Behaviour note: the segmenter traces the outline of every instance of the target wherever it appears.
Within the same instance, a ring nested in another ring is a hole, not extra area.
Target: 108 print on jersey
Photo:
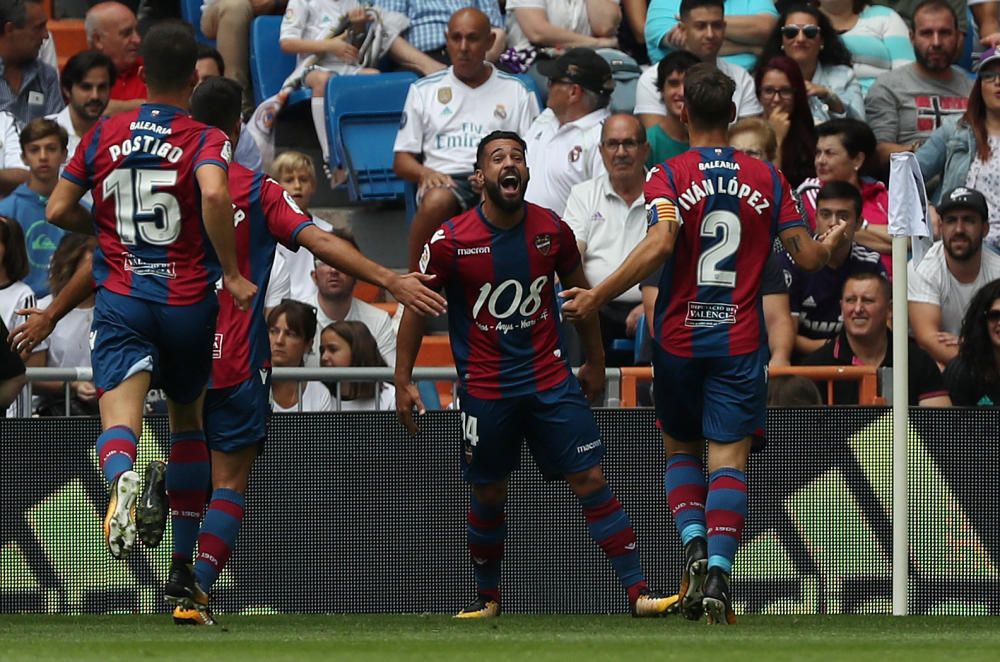
[[[549,310],[541,310],[537,317],[533,317],[542,307],[542,294],[549,281],[548,274],[536,278],[525,293],[522,283],[515,279],[508,279],[498,284],[484,283],[481,287],[473,308],[473,318],[477,327],[482,331],[496,331],[504,334],[517,330],[531,329],[537,322],[549,319]],[[494,326],[479,320],[479,314],[485,305],[488,314],[497,321]],[[516,313],[522,316],[520,322],[505,322]]]

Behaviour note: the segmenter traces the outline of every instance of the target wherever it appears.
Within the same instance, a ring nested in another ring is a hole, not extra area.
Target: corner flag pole
[[[893,382],[892,509],[893,542],[892,557],[892,602],[893,616],[908,615],[908,486],[907,482],[908,404],[908,340],[907,269],[908,243],[911,237],[914,264],[922,259],[926,246],[923,240],[931,235],[926,222],[928,205],[921,172],[914,153],[905,152],[893,154],[890,160],[889,199],[889,232],[892,243]]]

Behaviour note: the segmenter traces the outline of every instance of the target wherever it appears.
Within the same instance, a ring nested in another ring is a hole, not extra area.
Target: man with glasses
[[[914,11],[911,35],[917,62],[890,71],[880,76],[868,92],[865,101],[866,117],[877,139],[879,160],[887,166],[891,153],[916,150],[947,118],[956,118],[965,112],[973,83],[964,70],[952,64],[957,56],[962,37],[954,10],[942,0],[924,0]]]
[[[795,356],[801,357],[817,350],[841,331],[843,324],[840,309],[839,298],[847,277],[862,272],[873,272],[885,277],[886,273],[878,253],[858,244],[853,237],[862,223],[862,199],[859,190],[848,182],[836,181],[825,184],[816,195],[816,236],[823,237],[835,223],[846,222],[845,241],[833,251],[825,267],[813,273],[806,273],[787,253],[782,255],[786,281],[789,287],[791,313],[796,323]]]
[[[646,232],[646,217],[643,194],[646,173],[644,165],[649,148],[641,123],[633,114],[614,114],[605,121],[601,135],[600,152],[606,172],[573,187],[567,201],[563,218],[573,231],[583,262],[584,273],[590,283],[597,283],[607,277],[641,241]],[[638,286],[634,286],[603,307],[598,313],[607,365],[632,365],[632,356],[619,357],[610,349],[615,338],[634,337],[643,312],[641,294]]]
[[[572,186],[603,173],[604,167],[600,151],[601,125],[610,115],[608,107],[615,84],[609,64],[593,50],[579,47],[570,49],[557,59],[541,61],[538,66],[539,72],[548,79],[549,93],[546,110],[534,120],[526,134],[527,164],[533,175],[528,184],[525,196],[527,201],[563,214]]]
[[[1000,256],[989,250],[983,250],[983,242],[989,230],[987,200],[980,192],[966,187],[959,187],[944,194],[938,208],[941,239],[931,247],[917,267],[911,262],[908,269],[908,311],[913,335],[918,344],[943,367],[958,355],[962,319],[973,296],[985,284],[1000,277]]]
[[[679,6],[679,19],[670,30],[671,53],[681,50],[690,52],[703,62],[714,64],[737,84],[732,100],[736,107],[736,119],[762,115],[763,109],[757,97],[753,79],[742,66],[718,55],[726,43],[727,31],[733,22],[749,18],[756,18],[760,15],[727,17],[727,11],[722,0],[683,0]],[[668,115],[667,101],[662,98],[662,89],[657,86],[659,75],[658,67],[650,67],[640,76],[637,86],[635,112],[642,120],[645,127],[653,126],[661,121],[664,115]],[[774,25],[773,21],[765,20],[761,22]]]

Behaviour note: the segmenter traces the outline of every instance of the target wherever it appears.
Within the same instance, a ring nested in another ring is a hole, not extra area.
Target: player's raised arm
[[[429,275],[414,273],[401,276],[391,270],[368,259],[348,242],[322,230],[311,224],[303,229],[297,237],[299,243],[313,253],[320,260],[344,273],[387,289],[400,304],[407,308],[414,308],[419,314],[437,316],[446,311],[446,300],[439,294],[425,287],[422,283],[434,279]]]
[[[247,310],[257,290],[256,286],[241,275],[237,258],[232,204],[228,188],[227,174],[225,168],[212,164],[204,164],[196,169],[195,174],[201,193],[204,226],[217,255],[223,271],[224,283],[241,310]]]
[[[606,304],[654,272],[658,266],[664,263],[672,253],[681,224],[678,216],[675,212],[671,218],[659,220],[652,225],[644,238],[632,251],[621,265],[610,275],[592,289],[571,288],[561,292],[560,296],[566,300],[562,308],[563,316],[572,321],[586,319],[594,315]]]
[[[420,397],[418,387],[412,382],[412,374],[417,354],[420,348],[425,329],[425,319],[410,308],[405,308],[397,335],[396,358],[394,377],[397,416],[409,432],[415,435],[419,430],[413,419],[413,409],[417,409],[418,414],[425,414],[425,407]]]
[[[820,242],[813,238],[803,226],[796,226],[780,231],[779,236],[787,252],[798,265],[807,271],[816,271],[822,268],[828,263],[832,251],[845,240],[845,232],[847,225],[845,221],[839,220],[834,222],[829,231],[822,236]]]

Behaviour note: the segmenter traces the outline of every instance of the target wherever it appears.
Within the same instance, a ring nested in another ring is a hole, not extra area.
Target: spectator
[[[643,188],[646,179],[645,162],[649,148],[641,123],[634,115],[614,114],[604,122],[600,147],[605,172],[571,188],[563,218],[573,231],[583,262],[584,273],[589,283],[600,283],[619,266],[646,234],[646,215]],[[616,338],[634,337],[643,314],[642,299],[638,286],[633,286],[598,312],[608,366],[633,364],[632,352],[627,358],[617,356],[612,350],[612,343]]]
[[[538,112],[536,96],[518,79],[498,71],[484,59],[493,39],[488,17],[474,8],[457,11],[450,21],[446,37],[453,64],[446,70],[421,79],[412,85],[407,95],[401,124],[394,146],[394,170],[399,177],[417,184],[417,211],[412,221],[409,237],[408,262],[410,270],[415,270],[424,244],[445,220],[477,204],[480,197],[469,179],[474,170],[476,148],[480,139],[492,130],[510,130],[523,135]]]
[[[362,35],[369,29],[374,29],[366,8],[355,0],[344,0],[334,3],[311,0],[290,0],[281,24],[279,43],[282,51],[297,54],[297,66],[302,66],[308,57],[317,58],[313,64],[304,70],[303,85],[311,90],[311,108],[315,130],[325,164],[330,162],[329,146],[326,127],[325,90],[328,81],[332,75],[367,75],[380,73],[377,68],[366,67],[359,65],[359,50],[349,38],[347,30]],[[391,44],[410,23],[406,17],[390,11],[381,11],[380,19],[384,35],[380,43],[374,45],[379,58],[387,54]],[[331,186],[336,186],[345,180],[341,169],[336,176],[331,176]],[[340,24],[346,30],[332,39],[329,31]]]
[[[258,16],[280,14],[284,11],[287,0],[204,0],[200,24],[201,30],[208,38],[216,40],[217,47],[222,57],[228,76],[240,84],[243,89],[242,115],[246,116],[255,108],[249,73],[249,43],[251,23]]]
[[[893,368],[892,334],[889,324],[891,305],[891,290],[888,280],[875,272],[860,272],[847,277],[840,300],[840,307],[843,327],[837,336],[803,359],[801,364],[823,366],[833,365],[848,366],[854,365]],[[946,407],[951,405],[941,374],[932,358],[913,341],[909,340],[907,371],[908,376],[909,406]],[[859,404],[858,383],[853,381],[836,381],[833,385],[834,400],[829,404],[846,405]]]
[[[316,332],[316,312],[307,304],[295,301],[284,301],[272,309],[267,317],[272,365],[276,367],[301,367],[308,348],[312,346]],[[303,382],[288,380],[272,380],[271,390],[272,402],[272,411],[282,413],[299,411],[306,412],[333,411],[333,406],[329,391],[321,382],[313,381]]]
[[[809,274],[798,267],[787,253],[782,255],[786,280],[789,284],[789,291],[791,311],[796,323],[795,353],[799,357],[810,354],[818,349],[828,340],[833,338],[841,331],[843,324],[840,311],[839,298],[848,277],[859,272],[873,272],[884,276],[885,272],[878,254],[856,243],[853,236],[861,224],[862,201],[860,192],[850,183],[836,180],[823,186],[817,194],[816,233],[822,237],[836,220],[847,222],[846,240],[832,252],[827,265],[818,271]]]
[[[0,216],[0,320],[7,329],[15,329],[24,319],[16,311],[35,307],[35,295],[31,289],[23,280],[27,275],[29,270],[23,232],[17,222]],[[28,367],[39,367],[45,365],[47,342],[43,342],[33,348],[25,363]],[[7,410],[7,416],[13,416],[15,412],[12,403]]]
[[[20,156],[19,131],[17,121],[11,113],[6,111],[0,111],[0,197],[7,195],[20,184],[28,180],[28,171]]]
[[[387,365],[379,351],[375,340],[367,326],[359,321],[342,321],[332,323],[325,327],[321,333],[320,352],[320,364],[324,367],[386,367]],[[391,383],[367,381],[340,382],[340,398],[334,407],[342,411],[395,410],[395,389]],[[331,393],[336,401],[336,387],[330,384]]]
[[[5,410],[14,403],[18,395],[26,383],[25,370],[24,364],[16,352],[12,350],[8,344],[5,342],[0,344],[0,410]],[[0,333],[5,340],[8,335],[8,331],[2,319],[0,321]]]
[[[778,19],[778,25],[764,46],[759,62],[766,62],[776,55],[785,54],[798,64],[803,77],[814,123],[818,124],[832,118],[851,117],[864,120],[864,104],[862,90],[855,75],[850,53],[825,15],[813,6],[802,4],[795,4],[782,12]]]
[[[1000,46],[1000,3],[996,0],[969,0],[967,4],[974,17],[977,29],[977,33],[980,37],[980,43],[987,48],[995,48]]]
[[[67,104],[62,111],[46,118],[57,122],[66,132],[68,137],[67,152],[67,159],[72,157],[83,136],[93,127],[104,113],[109,103],[110,89],[114,84],[116,76],[114,65],[108,57],[102,53],[90,50],[78,53],[70,58],[65,64],[60,81],[63,96]]]
[[[39,51],[47,34],[46,24],[47,20],[46,11],[40,0],[0,0],[0,91],[0,111],[6,111],[13,115],[18,125],[18,129],[32,119],[59,112],[64,106],[59,87],[58,72],[52,67],[39,59]]]
[[[105,54],[114,64],[116,74],[106,112],[109,115],[138,108],[148,96],[143,70],[143,60],[140,54],[141,39],[135,14],[126,6],[118,2],[110,1],[97,4],[90,8],[85,17],[85,28],[89,48]]]
[[[674,51],[661,60],[656,67],[657,74],[656,87],[659,92],[666,115],[654,115],[659,120],[646,129],[646,137],[649,144],[646,166],[650,167],[685,152],[689,148],[687,128],[681,118],[681,112],[684,106],[684,77],[686,70],[700,61],[696,56],[686,51]]]
[[[391,367],[395,367],[396,338],[391,319],[386,311],[354,297],[353,293],[357,280],[353,277],[346,274],[323,262],[316,260],[312,275],[317,291],[316,297],[309,303],[315,302],[317,319],[319,327],[324,329],[332,323],[340,321],[357,321],[366,325],[376,339],[379,350],[386,364]],[[353,235],[348,230],[334,228],[329,232],[361,251]],[[318,365],[320,358],[319,338],[316,338],[307,357],[307,365]]]
[[[621,8],[622,18],[617,35],[619,43],[618,48],[636,59],[637,63],[641,65],[649,65],[650,63],[645,43],[645,37],[644,33],[647,15],[649,0],[621,0]]]
[[[79,304],[58,322],[48,340],[46,366],[66,368],[91,367],[89,335],[92,322],[95,298],[92,293],[88,298]],[[70,233],[63,237],[52,257],[49,273],[49,286],[52,293],[38,301],[38,308],[45,309],[66,285],[83,262],[89,263],[97,241],[92,236]],[[37,409],[41,415],[62,416],[66,412],[63,382],[37,382],[33,385],[35,392],[42,394]],[[93,381],[77,381],[70,382],[71,397],[70,412],[74,415],[93,415],[98,413],[98,396]]]
[[[1000,406],[1000,279],[985,284],[971,300],[963,320],[960,334],[962,339],[957,356],[947,365],[943,378],[955,406]]]
[[[951,7],[942,0],[924,0],[916,10],[911,38],[916,58],[915,63],[894,69],[878,78],[866,96],[866,118],[877,138],[879,159],[882,166],[887,166],[890,154],[901,151],[915,151],[946,118],[958,116],[965,112],[972,84],[963,70],[952,65],[961,39],[956,16]]]
[[[760,118],[743,118],[730,127],[729,132],[730,145],[734,148],[742,151],[752,157],[773,162],[777,152],[777,140],[773,129],[767,121]]]
[[[899,68],[911,63],[916,59],[907,23],[890,7],[872,4],[866,0],[819,0],[819,8],[840,35],[853,57],[855,72],[863,90],[866,94],[877,77],[891,70]]]
[[[31,120],[21,133],[22,158],[29,168],[29,180],[17,187],[10,196],[0,201],[0,215],[17,222],[24,232],[29,268],[29,272],[23,279],[39,298],[49,294],[48,282],[50,262],[55,251],[65,232],[47,221],[45,213],[46,204],[59,179],[60,169],[66,158],[68,137],[65,130],[54,121],[42,118]]]
[[[988,232],[989,209],[985,197],[978,191],[964,187],[959,187],[945,194],[939,206],[941,239],[930,248],[919,265],[908,264],[908,310],[912,335],[917,342],[942,368],[957,356],[962,319],[975,293],[987,283],[1000,277],[1000,255],[983,249],[983,242]]]
[[[748,71],[754,67],[757,55],[776,25],[777,10],[771,0],[725,0],[725,23],[724,60]],[[648,11],[645,33],[647,47],[651,61],[657,62],[673,49],[683,48],[685,40],[678,25],[678,18],[687,14],[686,9],[695,6],[704,6],[706,0],[652,0]],[[720,4],[716,0],[712,5]]]
[[[615,84],[609,64],[592,49],[572,48],[555,60],[543,61],[538,70],[549,79],[549,94],[546,110],[532,123],[525,136],[527,147],[525,155],[531,176],[524,195],[527,201],[550,209],[562,216],[571,188],[576,184],[598,176],[604,169],[599,147],[602,124],[610,114],[608,107]]]
[[[809,224],[815,228],[816,194],[825,184],[832,181],[846,181],[861,192],[863,202],[861,227],[855,235],[855,242],[879,253],[887,274],[892,275],[892,246],[888,231],[888,193],[884,183],[862,174],[874,164],[876,157],[876,141],[870,127],[863,122],[851,119],[829,120],[817,128],[818,137],[815,161],[817,177],[804,181],[798,189]]]
[[[503,17],[497,0],[375,0],[376,6],[401,14],[409,19],[410,25],[405,35],[407,43],[417,52],[394,55],[401,64],[413,68],[410,60],[416,56],[420,57],[416,70],[426,75],[436,70],[423,63],[425,58],[445,64],[455,64],[455,53],[448,49],[445,35],[449,29],[451,18],[459,11],[470,8],[477,10],[486,16],[489,30],[492,35],[484,58],[496,64],[501,53],[505,50],[506,34]]]
[[[800,375],[781,375],[768,377],[768,392],[767,403],[768,407],[803,407],[822,406],[824,402],[822,397],[814,382]]]
[[[908,26],[912,26],[915,13],[920,7],[924,0],[875,0],[873,4],[889,7],[896,11]],[[974,2],[979,2],[983,0],[973,0],[973,2],[966,2],[966,0],[945,0],[946,4],[952,9],[957,18],[958,29],[961,33],[965,34],[969,28],[967,20],[966,8]]]
[[[263,165],[260,151],[251,134],[243,123],[233,158],[236,162],[251,170],[260,171]],[[196,72],[198,76],[198,85],[208,77],[215,76],[225,76],[225,68],[224,61],[218,50],[204,44],[199,44],[198,51],[198,58],[196,62]]]
[[[686,0],[680,7],[680,19],[675,29],[679,39],[677,48],[692,53],[704,62],[713,63],[736,83],[733,101],[736,107],[736,118],[761,115],[763,110],[758,100],[753,80],[744,68],[717,56],[725,43],[728,25],[723,6],[722,0]],[[660,89],[657,85],[658,67],[650,67],[640,77],[637,84],[635,113],[640,116],[646,128],[655,124],[667,113]]]
[[[1000,53],[990,48],[979,63],[978,75],[970,93],[966,112],[958,122],[948,123],[937,129],[916,153],[925,180],[940,181],[936,194],[964,186],[980,191],[987,200],[992,215],[989,219],[990,230],[986,243],[995,249],[1000,250],[1000,97]]]
[[[565,50],[576,47],[599,48],[618,48],[618,41],[616,35],[621,19],[621,10],[618,0],[507,0],[506,7],[509,38],[501,62],[504,67],[515,73],[528,71],[542,88],[545,80],[537,71],[537,59],[552,59]]]
[[[788,57],[779,55],[762,64],[756,71],[755,80],[765,117],[774,130],[777,141],[777,150],[774,164],[780,168],[793,188],[801,184],[804,180],[815,176],[815,153],[817,136],[801,71],[796,63]]]
[[[282,153],[273,162],[269,174],[286,190],[299,209],[311,216],[313,221],[321,230],[330,231],[333,226],[325,220],[308,211],[312,197],[316,189],[316,177],[314,164],[309,156],[301,152],[289,150]],[[316,294],[316,288],[312,276],[315,258],[309,250],[300,246],[297,251],[293,252],[279,244],[276,254],[276,268],[272,270],[272,283],[288,282],[287,292],[281,293],[275,297],[269,296],[267,308],[271,306],[283,297],[302,302],[312,302]]]

